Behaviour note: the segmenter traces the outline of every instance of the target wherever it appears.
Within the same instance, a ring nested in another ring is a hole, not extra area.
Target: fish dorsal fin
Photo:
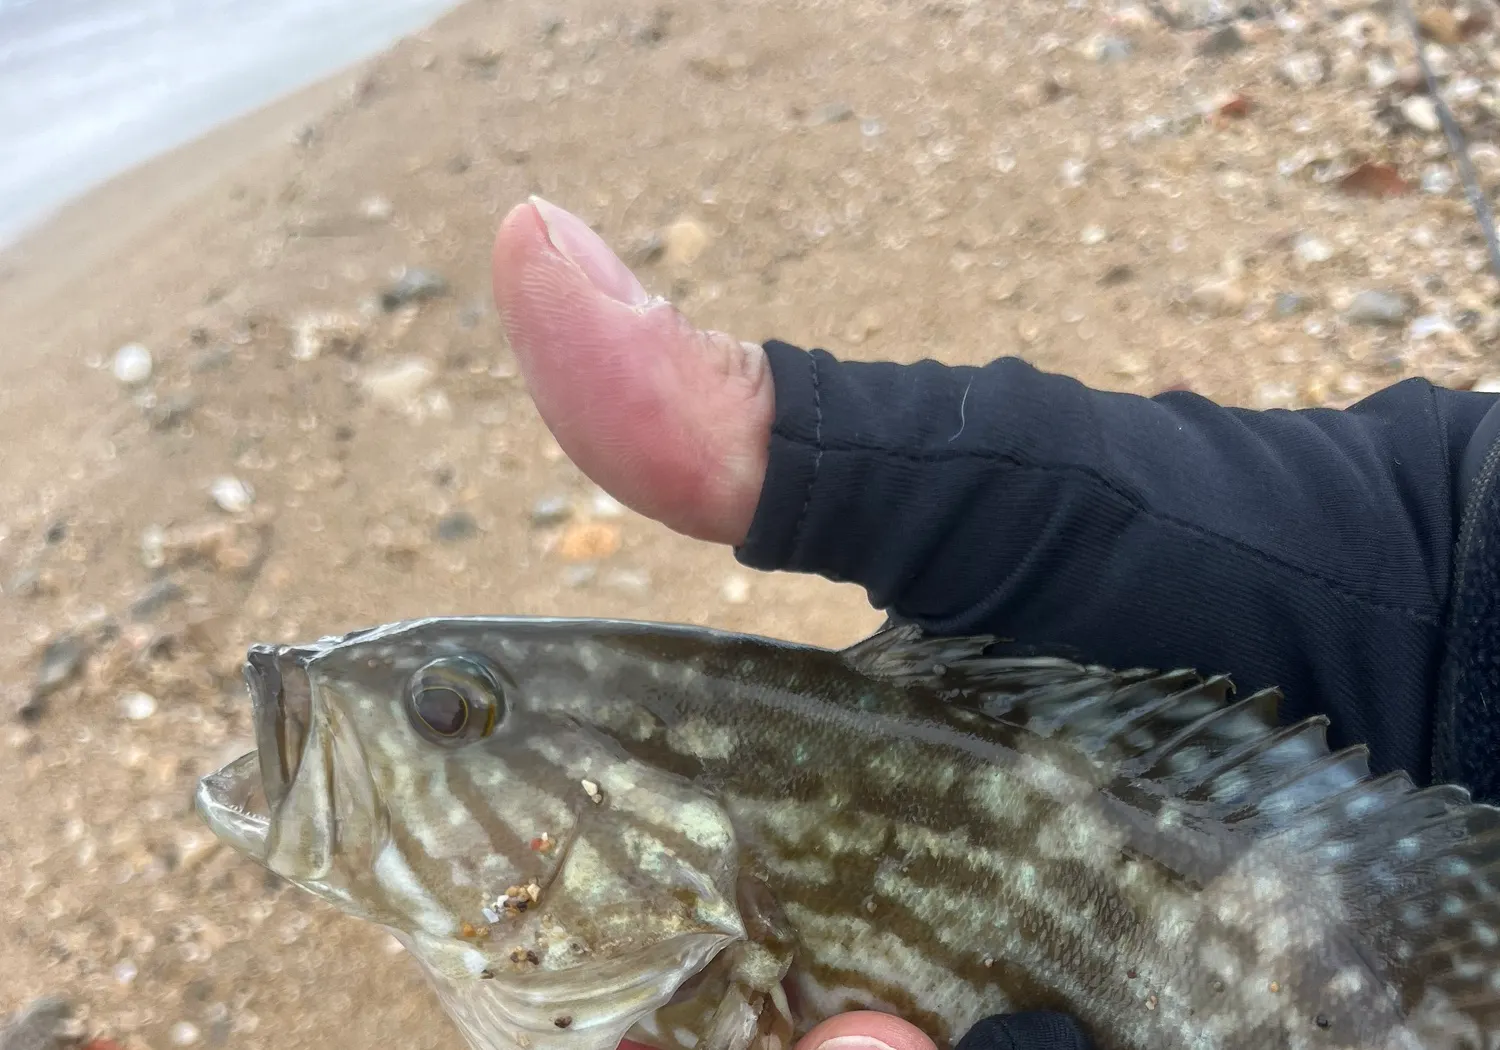
[[[913,625],[889,628],[843,651],[851,665],[871,677],[931,689],[948,702],[994,721],[998,737],[1013,738],[1018,729],[1082,754],[1095,763],[1100,791],[1147,818],[1143,825],[1154,828],[1168,810],[1184,825],[1221,827],[1231,842],[1230,858],[1263,846],[1319,875],[1333,875],[1352,936],[1364,943],[1413,1021],[1445,1039],[1462,1023],[1482,1047],[1500,1046],[1500,808],[1473,802],[1466,790],[1449,784],[1419,789],[1405,772],[1372,777],[1363,745],[1331,751],[1326,738],[1328,719],[1320,715],[1284,726],[1277,717],[1281,694],[1272,689],[1237,698],[1228,677],[1206,677],[1192,671],[1115,670],[1055,658],[993,656],[991,636],[929,638]],[[1429,1046],[1459,1046],[1441,1039]]]
[[[844,649],[841,654],[848,663],[869,676],[892,680],[930,680],[934,675],[941,676],[947,668],[983,655],[999,640],[991,635],[947,637],[927,635],[916,625],[897,625],[883,628],[870,636]]]

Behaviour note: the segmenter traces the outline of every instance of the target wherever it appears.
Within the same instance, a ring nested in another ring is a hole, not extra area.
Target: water
[[[332,73],[427,24],[455,5],[453,0],[0,0],[0,245],[8,242],[70,199],[114,175],[199,136],[231,118]]]

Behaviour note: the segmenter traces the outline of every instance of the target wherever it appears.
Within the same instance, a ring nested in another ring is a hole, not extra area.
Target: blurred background
[[[5,0],[0,6],[0,233],[1,245],[83,190],[281,95],[334,72],[454,6],[449,0],[278,0],[250,5],[239,0],[141,0]]]
[[[464,613],[611,615],[712,624],[837,646],[880,623],[858,590],[804,577],[763,577],[619,508],[572,469],[534,414],[490,305],[488,251],[498,218],[531,191],[579,213],[695,322],[757,341],[776,336],[850,357],[978,363],[1009,353],[1102,387],[1148,394],[1176,386],[1257,408],[1342,406],[1408,375],[1468,388],[1500,378],[1493,276],[1398,9],[1361,0],[1234,9],[1107,0],[664,0],[246,3],[241,0],[4,0],[0,8],[0,675],[0,1015],[50,993],[70,997],[100,1048],[459,1046],[416,971],[382,936],[281,885],[213,843],[189,808],[195,778],[253,746],[238,664],[251,641],[294,641],[409,616]],[[1421,5],[1422,45],[1465,132],[1486,193],[1500,183],[1500,47],[1490,3]]]

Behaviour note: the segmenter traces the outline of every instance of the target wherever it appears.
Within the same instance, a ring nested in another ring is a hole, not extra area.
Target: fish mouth
[[[262,790],[258,751],[251,751],[217,771],[201,778],[194,799],[196,811],[214,834],[238,850],[262,862],[267,859],[270,828],[269,812],[261,813],[255,799]]]
[[[308,739],[312,718],[311,688],[305,665],[312,654],[305,649],[268,645],[254,645],[248,651],[243,673],[251,698],[261,777],[266,799],[272,813],[281,804],[297,774]]]
[[[272,820],[287,797],[300,769],[311,732],[312,718],[311,684],[305,666],[315,653],[309,649],[257,644],[249,649],[242,673],[250,694],[257,748],[201,779],[195,795],[195,810],[217,836],[262,863],[269,863],[272,851]]]

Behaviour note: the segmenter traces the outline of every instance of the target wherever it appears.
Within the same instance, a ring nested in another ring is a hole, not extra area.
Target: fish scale
[[[1076,1015],[1102,1050],[1493,1050],[1500,1041],[1500,813],[1449,784],[1420,789],[1403,773],[1372,777],[1364,747],[1329,750],[1326,717],[1279,725],[1275,689],[1237,698],[1229,678],[1180,669],[1106,669],[1049,657],[1001,655],[993,638],[935,638],[895,626],[840,652],[694,627],[599,620],[467,616],[406,621],[296,647],[254,649],[247,670],[263,761],[250,756],[203,780],[196,803],[211,828],[245,854],[348,913],[382,924],[408,947],[473,1050],[609,1050],[624,1036],[666,1050],[777,1050],[831,1013],[863,1006],[900,1013],[944,1047],[989,1013],[1050,1007]],[[476,713],[448,740],[422,720],[424,683],[436,674]],[[271,777],[266,814],[245,809],[258,775]]]

